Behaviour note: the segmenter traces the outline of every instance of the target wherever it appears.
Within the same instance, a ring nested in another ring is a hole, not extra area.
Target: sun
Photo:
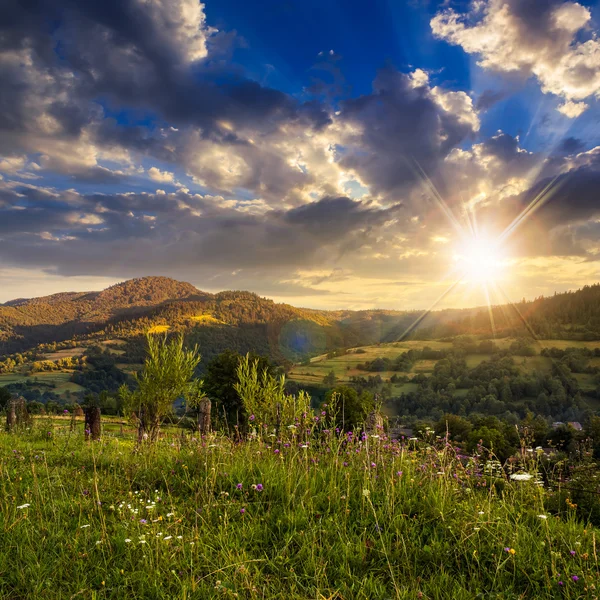
[[[463,281],[474,283],[494,283],[503,278],[504,274],[504,270],[508,261],[498,243],[494,239],[483,237],[476,237],[465,241],[457,250],[454,255],[458,272],[461,274]]]

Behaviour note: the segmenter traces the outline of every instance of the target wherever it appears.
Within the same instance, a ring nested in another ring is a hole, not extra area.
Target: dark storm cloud
[[[407,75],[390,68],[381,70],[374,82],[373,93],[342,102],[341,120],[361,128],[362,132],[357,149],[341,150],[342,156],[341,163],[344,167],[356,170],[362,178],[376,190],[384,192],[396,191],[415,183],[416,163],[428,174],[435,172],[441,160],[457,145],[473,133],[473,126],[460,118],[459,114],[443,110],[426,83],[418,85]]]
[[[526,206],[539,197],[546,199],[542,206],[537,212],[537,216],[545,222],[550,228],[561,224],[585,221],[600,214],[600,169],[586,166],[561,175],[554,179],[545,179],[539,182],[520,198],[521,205]],[[548,191],[543,193],[549,185]]]
[[[583,141],[577,138],[573,137],[567,137],[561,141],[556,150],[556,154],[574,154],[582,151],[586,147]]]
[[[93,0],[82,2],[71,0],[30,1],[26,2],[3,2],[0,24],[0,48],[11,58],[0,65],[0,133],[4,133],[5,144],[0,143],[0,153],[32,150],[37,136],[68,140],[78,137],[86,126],[99,127],[103,117],[102,110],[95,102],[101,100],[118,108],[139,108],[176,126],[201,127],[203,136],[210,136],[219,121],[227,121],[236,127],[250,126],[267,132],[285,122],[296,122],[307,128],[319,129],[329,123],[329,115],[317,101],[302,103],[279,90],[267,88],[248,78],[240,68],[202,55],[202,43],[213,34],[203,22],[193,23],[184,33],[198,25],[200,39],[192,39],[186,47],[185,35],[177,29],[183,17],[169,14],[178,8],[178,2],[119,0]],[[97,141],[110,143],[121,142],[127,148],[156,151],[164,155],[166,151],[146,126],[123,132],[113,123],[112,128],[104,124]],[[31,119],[32,114],[53,120],[48,132],[40,131],[40,123]],[[212,46],[212,50],[219,51],[221,43]]]
[[[219,274],[223,269],[282,268],[309,266],[321,253],[334,254],[349,243],[359,247],[374,240],[369,229],[395,220],[401,207],[379,208],[345,198],[325,198],[308,206],[287,211],[271,210],[258,216],[235,208],[225,208],[211,198],[186,194],[152,194],[80,195],[73,193],[64,197],[52,197],[51,204],[35,190],[30,190],[28,210],[0,209],[0,254],[4,262],[18,266],[40,266],[62,274],[78,274],[128,276],[134,271],[165,270],[176,264],[180,269],[201,267],[206,273]]]

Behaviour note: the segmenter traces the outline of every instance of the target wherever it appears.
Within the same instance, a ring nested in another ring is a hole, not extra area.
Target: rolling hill
[[[244,291],[227,291],[213,294],[202,291],[190,284],[165,277],[145,277],[125,281],[98,292],[62,293],[37,298],[12,300],[0,306],[0,356],[32,349],[38,345],[74,339],[86,342],[111,338],[136,339],[149,330],[183,332],[191,343],[199,343],[205,360],[228,348],[243,352],[252,349],[278,360],[295,361],[308,354],[316,355],[334,348],[362,346],[407,339],[436,339],[463,334],[491,336],[490,318],[488,308],[434,311],[419,321],[422,313],[415,311],[370,310],[358,311],[323,311],[293,307]],[[592,285],[580,290],[510,306],[493,307],[495,330],[497,336],[535,335],[543,338],[592,340],[600,338],[600,285]]]

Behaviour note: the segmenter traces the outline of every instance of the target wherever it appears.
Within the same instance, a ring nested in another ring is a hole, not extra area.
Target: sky
[[[328,309],[463,307],[502,303],[575,289],[600,280],[600,3],[546,0],[402,1],[394,0],[264,0],[258,3],[235,0],[30,0],[0,0],[0,301],[67,291],[97,290],[126,279],[159,274],[187,281],[206,291],[247,290],[294,305]]]

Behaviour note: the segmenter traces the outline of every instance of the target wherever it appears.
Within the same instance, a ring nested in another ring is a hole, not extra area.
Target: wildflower
[[[274,452],[274,454],[279,454],[280,452],[280,450],[279,449],[275,449]]]
[[[363,492],[363,496],[367,498],[370,496],[370,490],[366,488],[364,488],[362,494]]]
[[[305,449],[308,448],[308,444],[302,444],[300,447]]]
[[[146,540],[140,540],[139,543],[142,544],[146,544]]]
[[[260,492],[263,491],[263,485],[259,483],[259,484],[256,485],[256,490]]]
[[[142,524],[146,524],[147,522],[147,520],[145,519],[140,519],[140,523]]]
[[[510,475],[510,479],[517,481],[528,481],[532,479],[532,475],[527,473],[515,473]]]
[[[539,517],[538,518],[545,520],[548,518],[547,515],[541,514],[537,516]]]
[[[83,525],[79,528],[82,529],[87,528],[91,526],[88,524],[84,524],[86,525]]]
[[[131,543],[131,539],[127,538],[123,541],[125,541],[125,543]]]
[[[179,535],[178,537],[177,535],[177,539],[182,539],[183,536]]]
[[[253,415],[252,413],[249,417],[250,422],[251,421],[254,421],[255,419],[254,413]]]
[[[101,539],[100,541],[99,539],[97,542],[96,540],[96,545],[98,545],[102,543]]]
[[[403,473],[402,471],[399,471],[395,474],[399,477],[402,477]]]
[[[171,513],[166,513],[168,514],[165,516],[170,517],[174,516],[174,514],[172,511]]]
[[[563,585],[564,587],[564,585],[563,581],[559,581],[558,584],[558,585],[562,587]]]
[[[162,539],[165,541],[172,539],[172,536],[167,536]]]
[[[376,463],[372,462],[371,463],[371,468],[376,468]]]
[[[245,514],[246,510],[245,512],[245,508],[241,508],[240,510],[240,514],[243,514],[241,515]]]
[[[571,550],[570,553],[571,556],[575,556],[576,555],[576,551],[575,550]]]
[[[577,582],[579,579],[580,578],[576,575],[574,575],[570,578],[574,581],[572,582]]]
[[[23,509],[27,508],[31,505],[28,503],[15,507],[20,510]]]

